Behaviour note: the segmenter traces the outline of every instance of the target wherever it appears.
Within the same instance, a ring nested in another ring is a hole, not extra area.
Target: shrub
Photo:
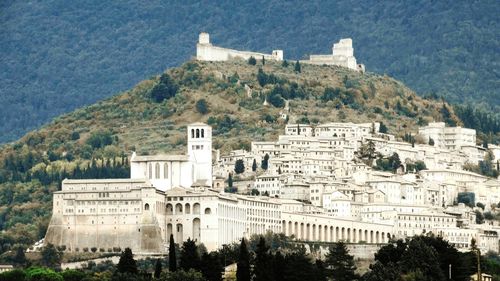
[[[150,96],[154,101],[158,103],[170,98],[174,97],[177,93],[178,89],[178,86],[170,76],[166,73],[165,73],[161,75],[160,80],[151,90],[149,94]]]
[[[248,64],[251,65],[256,65],[256,60],[252,55],[248,60]]]
[[[207,114],[209,110],[208,109],[208,105],[205,99],[201,99],[196,102],[196,109],[199,113],[203,114]]]

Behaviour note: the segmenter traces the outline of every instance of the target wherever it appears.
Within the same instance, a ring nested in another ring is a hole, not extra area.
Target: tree
[[[229,173],[228,180],[228,187],[231,188],[233,187],[233,182],[232,175],[233,174]]]
[[[393,171],[397,171],[397,169],[399,169],[402,163],[400,159],[398,154],[395,152],[394,152],[390,159]]]
[[[169,256],[168,254],[169,260],[169,271],[171,272],[175,272],[177,269],[177,262],[175,244],[173,234],[170,235],[169,244]]]
[[[248,64],[251,65],[256,65],[256,63],[257,63],[255,58],[252,56],[248,59]]]
[[[476,220],[476,224],[483,224],[484,222],[484,217],[481,211],[477,210],[475,210]]]
[[[42,251],[41,252],[42,259],[41,260],[41,264],[47,267],[51,268],[55,268],[60,267],[61,260],[62,256],[62,253],[57,250],[54,246],[54,245],[49,243],[47,246],[43,247]]]
[[[256,172],[257,168],[256,158],[255,160],[254,158],[252,165],[252,171],[255,172]]]
[[[348,250],[346,246],[343,242],[338,242],[329,248],[329,252],[326,256],[325,264],[327,269],[328,276],[332,278],[336,281],[348,281],[357,280],[358,278],[357,274],[355,273],[356,267],[354,263],[353,256],[349,254]]]
[[[283,60],[282,65],[281,63],[282,67],[286,68],[290,65],[289,64],[287,60]]]
[[[160,278],[160,277],[162,270],[162,264],[160,259],[157,259],[156,261],[154,274],[154,278],[156,279]]]
[[[205,99],[201,99],[196,102],[196,109],[199,113],[203,114],[203,115],[208,113],[209,112],[208,107],[208,105]]]
[[[16,250],[16,253],[12,259],[12,262],[16,265],[21,267],[25,265],[27,261],[26,258],[24,251],[24,249],[22,246],[18,246]]]
[[[237,159],[235,163],[235,167],[234,169],[235,173],[240,174],[244,172],[245,170],[245,168],[244,163],[242,159],[238,159],[238,161]]]
[[[269,155],[266,153],[261,163],[261,167],[263,170],[267,170],[268,168]]]
[[[195,244],[194,240],[188,239],[187,241],[183,243],[180,254],[180,260],[179,267],[184,270],[187,271],[190,269],[200,270],[200,258],[197,245]]]
[[[160,76],[160,79],[158,83],[152,88],[150,92],[150,96],[155,102],[159,103],[167,99],[169,99],[175,96],[178,90],[178,86],[170,76],[166,73],[165,73]]]
[[[301,71],[301,66],[299,61],[297,60],[294,67],[294,71],[298,73],[302,72]]]
[[[118,272],[123,273],[137,274],[138,272],[136,261],[134,260],[132,251],[131,249],[127,247],[121,255],[119,261],[117,265],[117,268]]]
[[[265,58],[266,57],[262,56],[262,65],[265,65]]]
[[[422,239],[412,239],[408,244],[408,246],[404,254],[402,255],[400,263],[403,274],[416,274],[422,276],[424,279],[421,280],[440,281],[444,280],[444,275],[442,271],[439,266],[438,255],[437,251],[432,247],[425,244]]]
[[[384,134],[388,133],[388,129],[386,125],[382,122],[380,122],[379,131],[380,133],[384,133]]]
[[[199,272],[192,269],[188,270],[190,271],[179,270],[175,272],[171,272],[167,273],[164,277],[161,278],[162,281],[206,281],[203,277],[202,273]]]
[[[222,273],[224,269],[220,261],[219,255],[215,252],[211,252],[210,254],[206,253],[203,254],[201,258],[201,271],[203,275],[207,280],[208,281],[221,281],[222,279],[221,273]]]
[[[237,271],[236,275],[238,281],[250,281],[250,257],[245,239],[243,238],[242,238],[240,246],[238,262],[237,263]]]
[[[273,277],[272,258],[269,252],[269,248],[266,244],[264,237],[260,235],[259,242],[255,251],[256,257],[255,256],[254,275],[254,279],[252,280],[259,281],[272,281]]]
[[[62,278],[63,276],[64,281],[79,281],[84,280],[87,276],[83,271],[77,270],[68,270],[68,269],[61,272]]]
[[[430,137],[429,138],[428,144],[431,146],[434,146],[435,144],[434,140]]]
[[[363,281],[401,281],[401,272],[399,271],[399,267],[395,264],[391,262],[385,266],[381,262],[378,261],[368,267],[372,270],[363,275]]]

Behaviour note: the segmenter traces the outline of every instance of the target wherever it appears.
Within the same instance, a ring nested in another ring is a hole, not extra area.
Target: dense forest
[[[116,2],[100,1],[67,2],[59,0],[41,1],[18,1],[9,0],[0,2],[0,110],[0,142],[12,141],[34,128],[61,114],[104,98],[126,89],[143,79],[187,60],[194,55],[198,33],[202,31],[210,32],[213,44],[234,48],[269,52],[273,49],[284,49],[286,58],[290,60],[302,58],[310,53],[331,53],[332,43],[344,37],[353,38],[356,57],[369,71],[392,76],[403,81],[422,95],[431,94],[444,97],[451,102],[469,102],[485,110],[498,109],[500,105],[498,72],[499,32],[498,22],[499,6],[497,1],[439,1],[423,0],[408,2],[389,2],[363,1],[357,4],[347,0],[333,1],[254,1],[250,2],[218,1],[216,5],[209,1],[149,1],[145,2],[127,1]]]

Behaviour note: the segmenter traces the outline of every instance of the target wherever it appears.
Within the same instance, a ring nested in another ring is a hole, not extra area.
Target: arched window
[[[189,210],[191,209],[189,203],[186,203],[185,206],[185,214],[190,214],[191,211]]]
[[[204,138],[204,129],[201,129],[201,138]]]
[[[168,163],[165,163],[164,166],[164,178],[167,179],[168,177]]]
[[[173,206],[171,204],[167,204],[166,207],[166,214],[168,215],[172,215],[173,213]]]
[[[145,211],[149,211],[149,205],[147,202],[144,207]]]
[[[209,215],[210,213],[211,215],[211,209],[210,208],[206,208],[205,210],[205,214]]]
[[[178,203],[177,205],[176,203],[175,210],[175,214],[182,214],[182,208],[183,210],[182,204]]]
[[[149,178],[150,179],[152,179],[152,165],[153,164],[149,163],[148,168],[149,172],[148,170]]]
[[[200,130],[198,129],[196,129],[196,138],[199,138],[200,136]]]
[[[191,138],[194,138],[195,136],[194,129],[192,129],[191,132]]]
[[[155,178],[158,179],[160,178],[160,165],[161,164],[157,163],[155,165]]]
[[[199,203],[195,203],[193,206],[193,214],[200,214],[200,205]]]

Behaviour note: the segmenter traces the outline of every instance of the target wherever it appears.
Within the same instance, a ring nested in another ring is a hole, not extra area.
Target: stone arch
[[[304,223],[301,223],[300,226],[300,239],[303,240],[304,240],[305,236],[304,233],[305,235],[304,231],[305,233],[305,228]]]
[[[347,231],[346,242],[351,242],[352,237],[351,236],[351,229],[349,228],[347,228]]]
[[[362,236],[362,232],[363,233],[361,229],[359,229],[358,238],[358,242],[357,240],[358,243],[363,240]]]
[[[379,231],[376,231],[375,238],[376,240],[375,241],[377,244],[380,243],[379,238],[380,238],[380,234]]]
[[[190,205],[189,203],[186,203],[184,207],[184,210],[185,214],[190,214],[191,210]]]
[[[374,232],[372,229],[370,232],[369,243],[374,243]]]
[[[335,242],[338,242],[340,239],[340,230],[338,226],[336,227],[335,236]]]
[[[166,235],[167,239],[170,239],[170,235],[174,233],[171,232],[173,231],[173,227],[171,223],[168,223],[167,226],[166,231]]]
[[[204,213],[206,215],[210,215],[211,213],[211,209],[209,208],[205,208]]]
[[[355,229],[353,229],[352,234],[352,241],[350,242],[354,243],[357,243],[357,230]]]
[[[200,218],[196,218],[194,219],[193,220],[193,240],[196,241],[201,241],[201,223]]]
[[[312,227],[312,235],[311,239],[312,241],[316,241],[317,239],[317,228],[316,224],[313,224]]]
[[[290,236],[292,236],[293,235],[293,231],[292,226],[293,226],[291,221],[289,221],[288,224],[287,233],[288,231],[287,235]]]
[[[346,240],[346,236],[345,229],[343,226],[341,229],[341,238],[340,240],[344,241]]]
[[[334,242],[334,228],[335,227],[331,226],[330,227],[329,242]]]
[[[294,234],[296,239],[299,239],[299,226],[298,222],[295,222],[294,225]]]
[[[306,226],[306,234],[305,232],[306,236],[305,239],[306,241],[310,241],[311,227],[310,223],[307,223]]]
[[[195,203],[193,206],[193,214],[200,214],[200,205],[199,203]]]
[[[176,224],[176,235],[174,235],[175,239],[175,240],[177,243],[181,243],[184,239],[183,238],[183,225],[181,223],[177,223],[179,224]]]
[[[166,214],[168,215],[172,215],[173,213],[173,208],[172,204],[168,203],[167,205],[166,203]]]
[[[365,230],[364,233],[364,241],[367,243],[369,243],[368,236],[368,230]]]
[[[148,203],[147,202],[144,206],[144,210],[147,211],[149,211],[150,207]]]
[[[182,204],[178,203],[175,205],[175,212],[176,216],[178,214],[182,214],[183,210],[182,212],[183,207],[182,209]]]

